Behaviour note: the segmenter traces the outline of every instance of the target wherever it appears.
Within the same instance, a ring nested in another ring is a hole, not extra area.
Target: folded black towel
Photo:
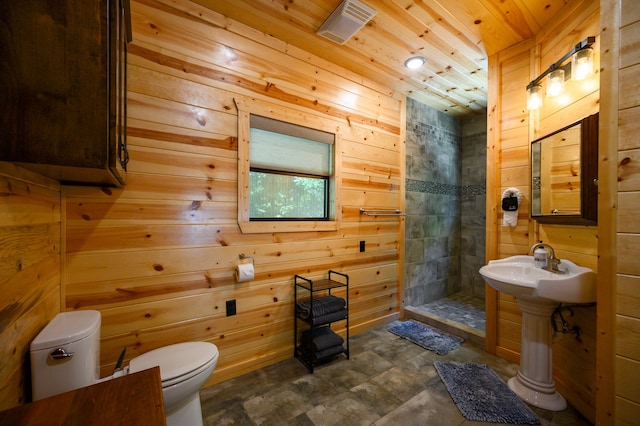
[[[301,342],[306,347],[310,347],[315,352],[324,350],[331,347],[343,344],[344,340],[341,336],[332,331],[330,327],[327,326],[323,327],[318,327],[313,329],[313,336],[311,330],[305,330],[302,334]]]
[[[345,299],[331,295],[319,297],[313,299],[313,306],[311,309],[311,304],[309,300],[299,302],[296,307],[298,316],[303,319],[308,319],[311,317],[316,317],[321,316],[345,309],[346,304]]]
[[[345,308],[341,310],[336,312],[329,313],[325,315],[319,316],[317,317],[315,316],[307,320],[309,322],[313,325],[320,325],[327,324],[332,322],[341,320],[347,318],[348,312]]]
[[[338,345],[326,349],[321,351],[314,352],[312,356],[316,359],[319,359],[339,354],[345,351],[342,345]]]

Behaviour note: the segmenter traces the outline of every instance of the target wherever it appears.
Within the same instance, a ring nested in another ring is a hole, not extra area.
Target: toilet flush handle
[[[73,357],[75,353],[71,352],[67,353],[63,348],[57,348],[50,353],[49,356],[52,360],[61,360]]]

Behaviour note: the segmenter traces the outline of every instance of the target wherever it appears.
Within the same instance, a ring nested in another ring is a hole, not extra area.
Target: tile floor
[[[488,364],[505,380],[516,374],[517,365],[484,352],[482,345],[468,339],[458,348],[443,356],[439,356],[387,331],[391,323],[352,337],[350,342],[351,360],[340,355],[330,362],[315,368],[315,374],[310,374],[300,362],[293,358],[225,382],[200,390],[205,425],[400,425],[487,425],[491,424],[467,421],[460,413],[433,366],[434,361],[474,362]],[[588,421],[572,407],[557,413],[532,407],[544,426],[577,425],[591,425]]]

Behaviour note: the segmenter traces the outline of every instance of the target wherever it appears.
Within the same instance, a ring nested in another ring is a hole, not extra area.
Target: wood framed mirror
[[[531,147],[531,217],[540,223],[572,225],[597,225],[598,141],[598,124],[599,114],[597,113],[533,141]]]

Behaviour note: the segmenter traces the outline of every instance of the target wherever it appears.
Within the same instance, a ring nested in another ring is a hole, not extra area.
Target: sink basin
[[[533,256],[518,255],[503,259],[491,261],[480,269],[480,273],[488,284],[498,291],[520,298],[533,299],[540,298],[563,303],[591,303],[596,301],[596,275],[594,271],[588,268],[579,266],[568,260],[562,260],[558,267],[564,274],[554,273],[534,267]]]

